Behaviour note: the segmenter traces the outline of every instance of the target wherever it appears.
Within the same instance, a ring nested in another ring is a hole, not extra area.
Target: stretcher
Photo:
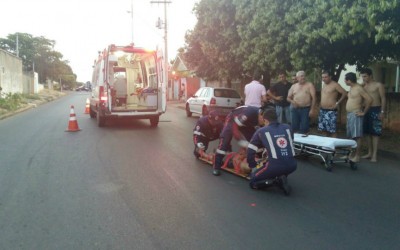
[[[248,180],[250,179],[249,175],[251,171],[251,170],[248,166],[246,160],[246,153],[245,149],[242,149],[238,151],[240,152],[232,152],[228,153],[225,157],[223,166],[220,168],[223,170],[230,173],[246,179]],[[203,151],[199,151],[200,155],[199,160],[201,160],[211,165],[213,165],[214,157],[215,157],[215,153],[206,153]]]
[[[327,137],[315,135],[307,135],[296,133],[294,135],[294,145],[296,156],[306,156],[315,155],[321,158],[325,166],[327,171],[332,171],[333,164],[338,163],[348,163],[353,170],[357,169],[357,164],[349,159],[350,155],[357,146],[356,141],[348,139],[343,139]]]
[[[246,148],[242,148],[237,152],[230,152],[225,156],[223,165],[221,168],[222,170],[243,178],[247,180],[250,180],[251,169],[248,166],[246,156]],[[258,181],[258,182],[254,184],[259,186],[257,187],[251,187],[254,189],[265,188],[269,187],[276,186],[283,190],[285,195],[289,195],[291,188],[287,183],[286,175],[284,176],[285,182],[283,185],[282,176],[271,179]],[[212,165],[215,157],[215,153],[208,153],[208,154],[201,150],[197,152],[201,155],[198,159]],[[268,159],[264,155],[261,159],[256,159],[257,163],[257,167],[262,166]]]

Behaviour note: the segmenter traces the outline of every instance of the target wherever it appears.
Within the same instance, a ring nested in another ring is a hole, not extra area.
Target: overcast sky
[[[113,43],[117,45],[128,45],[132,39],[132,21],[131,14],[127,12],[131,9],[131,0],[1,0],[0,29],[0,37],[5,39],[7,35],[18,32],[30,34],[34,36],[42,36],[48,39],[56,41],[55,49],[63,54],[63,59],[69,61],[73,71],[77,76],[77,80],[81,82],[91,81],[92,69],[93,62],[97,55],[97,51],[101,50]],[[164,46],[164,30],[154,27],[159,16],[164,21],[164,4],[150,3],[157,0],[133,0],[133,38],[136,45],[154,50],[157,46]],[[194,4],[200,0],[170,0],[167,10],[168,24],[168,52],[170,60],[174,58],[178,49],[184,45],[184,35],[186,31],[193,28],[197,21],[192,11]]]

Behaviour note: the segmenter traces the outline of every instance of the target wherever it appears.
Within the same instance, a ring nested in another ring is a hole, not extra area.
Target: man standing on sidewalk
[[[265,87],[261,83],[262,79],[263,79],[262,75],[259,70],[255,70],[254,74],[253,75],[253,81],[245,85],[244,94],[245,92],[245,105],[248,106],[252,106],[260,108],[267,100],[266,95],[266,91]]]
[[[299,71],[296,75],[298,82],[291,87],[288,94],[287,101],[291,103],[291,110],[290,108],[292,123],[292,128],[295,133],[297,132],[299,133],[306,134],[309,132],[310,118],[314,116],[314,111],[316,103],[316,91],[314,85],[310,82],[306,82],[305,71]]]
[[[368,144],[368,154],[364,155],[362,158],[370,159],[371,162],[377,162],[377,155],[378,145],[379,139],[382,133],[382,124],[385,113],[386,100],[385,93],[385,89],[383,84],[379,82],[374,81],[372,74],[372,69],[366,68],[360,71],[363,81],[363,86],[366,91],[372,98],[372,103],[370,108],[364,117],[363,126],[363,131],[366,137]]]
[[[320,109],[318,119],[318,130],[322,132],[326,136],[337,137],[337,130],[336,123],[337,125],[338,108],[340,104],[347,96],[347,92],[336,82],[331,79],[331,74],[327,71],[322,71],[322,80],[324,83],[323,87],[321,91],[321,96]],[[340,94],[340,100],[338,98]]]
[[[287,100],[288,92],[292,85],[291,83],[287,81],[285,72],[280,72],[279,75],[279,82],[274,85],[267,91],[267,95],[272,98],[275,102],[276,106],[277,121],[280,123],[286,123],[290,124],[291,122],[290,108],[290,104]]]
[[[345,81],[346,85],[350,87],[348,94],[348,99],[346,104],[347,118],[347,122],[346,126],[347,136],[357,142],[357,147],[355,151],[350,157],[349,160],[355,162],[359,162],[360,158],[361,146],[363,134],[363,117],[368,111],[372,103],[372,98],[365,90],[362,86],[357,83],[356,73],[350,72],[345,75]]]

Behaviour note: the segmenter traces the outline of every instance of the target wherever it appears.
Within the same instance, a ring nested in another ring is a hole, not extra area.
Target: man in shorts
[[[377,162],[377,155],[378,145],[379,139],[382,133],[382,122],[384,117],[385,111],[384,109],[386,105],[385,89],[383,84],[379,82],[373,81],[372,70],[368,68],[365,68],[360,71],[363,81],[363,86],[366,91],[372,98],[372,103],[370,108],[364,117],[364,124],[363,131],[367,140],[368,146],[368,153],[361,158],[365,158],[370,159],[371,162]]]
[[[345,82],[347,86],[350,86],[350,89],[348,93],[348,99],[346,104],[347,118],[347,137],[351,138],[357,142],[357,147],[354,153],[350,156],[349,160],[353,162],[359,162],[360,156],[361,145],[363,134],[363,118],[366,113],[370,107],[372,103],[372,98],[365,90],[362,86],[357,83],[356,74],[352,72],[345,74]]]
[[[337,137],[336,130],[337,117],[338,113],[338,108],[340,104],[347,96],[347,92],[336,82],[331,79],[331,74],[327,71],[322,72],[322,80],[324,84],[321,93],[321,99],[319,115],[318,120],[318,130],[322,132],[326,136]],[[337,99],[340,94],[340,100]]]

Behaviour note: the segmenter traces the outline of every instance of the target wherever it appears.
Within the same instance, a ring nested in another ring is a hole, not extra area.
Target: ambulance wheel
[[[357,164],[354,162],[350,160],[349,162],[350,164],[351,169],[353,170],[357,170]]]
[[[189,106],[187,103],[186,108],[186,115],[187,117],[191,117],[192,116],[192,112],[190,112]]]
[[[150,121],[151,127],[157,127],[157,126],[159,122],[159,116],[154,117],[150,118]]]
[[[89,111],[90,117],[91,118],[95,118],[96,116],[96,114],[94,110],[90,107],[90,113]]]
[[[98,127],[104,127],[106,122],[106,120],[104,114],[101,114],[101,111],[98,111],[97,114],[97,121]]]

